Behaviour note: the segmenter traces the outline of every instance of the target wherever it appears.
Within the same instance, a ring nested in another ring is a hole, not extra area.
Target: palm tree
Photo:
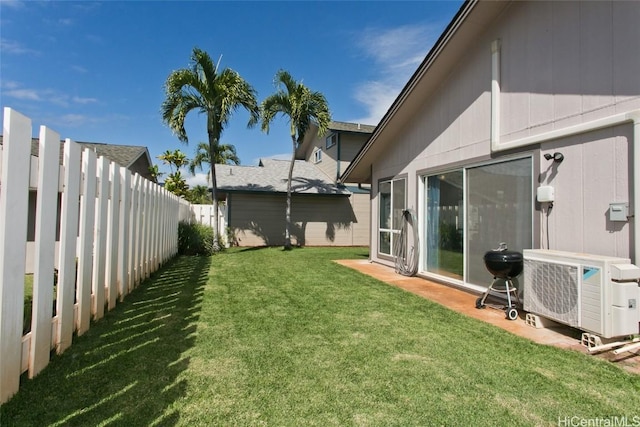
[[[151,177],[154,182],[157,182],[158,178],[165,174],[161,172],[160,173],[158,165],[156,165],[154,164],[148,168],[149,173]]]
[[[185,154],[178,149],[173,151],[167,150],[161,155],[157,157],[160,160],[165,164],[168,164],[172,172],[174,165],[176,168],[176,172],[179,172],[180,168],[190,163]]]
[[[162,114],[163,120],[170,128],[180,141],[188,144],[188,138],[184,127],[187,114],[194,110],[206,116],[209,152],[215,154],[222,132],[229,121],[233,112],[241,107],[247,110],[250,114],[248,126],[254,126],[259,120],[259,110],[256,99],[256,91],[236,71],[226,68],[219,71],[218,66],[214,64],[208,54],[196,47],[193,51],[191,57],[191,67],[174,71],[169,75],[165,83],[166,98],[162,105]],[[217,184],[214,166],[210,170],[214,211],[218,210]],[[220,247],[218,242],[219,230],[218,222],[214,221],[213,231],[214,235],[214,251],[218,251]]]
[[[189,163],[189,160],[184,153],[177,149],[173,151],[167,150],[162,154],[156,157],[165,164],[169,165],[171,171],[165,180],[164,185],[165,189],[181,197],[185,197],[188,191],[188,186],[185,179],[182,177],[180,169]]]
[[[213,164],[231,164],[240,165],[240,159],[239,159],[234,145],[228,144],[219,144],[216,149],[217,150],[213,157],[214,159]],[[196,167],[203,171],[203,164],[207,164],[211,167],[212,163],[208,143],[200,142],[197,147],[195,155],[189,165],[189,169],[192,175],[195,175]],[[208,183],[210,174],[206,174]]]
[[[322,93],[316,91],[312,91],[301,82],[296,82],[287,71],[279,70],[276,74],[274,80],[277,91],[265,99],[261,105],[262,120],[261,127],[262,131],[268,133],[270,124],[278,114],[288,117],[292,144],[292,154],[288,177],[285,219],[285,250],[291,249],[291,238],[290,234],[291,224],[291,187],[293,170],[295,162],[295,155],[296,149],[303,139],[312,121],[316,122],[319,135],[324,135],[331,120],[331,116],[326,99]]]
[[[200,185],[196,185],[188,191],[187,198],[190,203],[195,204],[209,204],[210,202],[209,191],[208,186]]]
[[[169,174],[165,180],[164,187],[166,190],[171,192],[181,197],[185,198],[188,194],[189,188],[185,180],[182,176],[180,171]]]

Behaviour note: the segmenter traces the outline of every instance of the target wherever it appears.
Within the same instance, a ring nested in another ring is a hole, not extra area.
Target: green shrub
[[[213,252],[213,231],[212,227],[197,223],[192,223],[180,222],[178,228],[178,252],[182,255],[211,255]]]

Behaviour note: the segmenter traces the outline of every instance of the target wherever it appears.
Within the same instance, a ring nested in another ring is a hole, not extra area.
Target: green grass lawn
[[[591,420],[626,416],[629,423],[640,416],[640,378],[596,357],[533,343],[331,262],[334,258],[367,258],[366,248],[308,248],[283,251],[279,248],[233,249],[214,257],[179,257],[165,266],[77,341],[35,379],[25,381],[19,393],[0,409],[0,426],[175,426],[465,426],[558,425],[558,420]]]

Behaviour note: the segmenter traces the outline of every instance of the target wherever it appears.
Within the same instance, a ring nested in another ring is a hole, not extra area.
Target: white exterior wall
[[[374,195],[371,214],[372,236],[371,256],[374,260],[390,263],[377,257],[377,182],[381,179],[406,174],[408,181],[408,208],[418,208],[418,215],[424,215],[418,203],[419,171],[436,172],[506,156],[501,152],[491,154],[491,42],[499,38],[501,42],[501,90],[500,139],[506,142],[640,108],[640,2],[516,2],[511,4],[474,45],[469,45],[454,68],[443,74],[447,76],[435,92],[430,94],[420,109],[413,112],[402,132],[380,143],[389,148],[373,162],[372,189]],[[630,223],[613,223],[607,220],[608,203],[626,201],[632,205],[632,163],[633,129],[631,123],[520,148],[507,153],[535,153],[534,187],[537,179],[556,188],[556,200],[549,224],[551,248],[633,258],[630,239]],[[561,151],[566,159],[554,170],[549,170],[550,163],[542,155]],[[536,211],[533,222],[542,222],[542,212]],[[534,241],[541,241],[542,235],[536,235]]]

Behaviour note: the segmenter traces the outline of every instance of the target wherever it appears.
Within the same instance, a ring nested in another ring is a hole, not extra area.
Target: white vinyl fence
[[[27,372],[32,378],[48,364],[51,349],[61,353],[71,345],[74,332],[81,335],[88,330],[91,320],[99,319],[161,265],[177,253],[177,224],[190,213],[189,204],[156,184],[113,163],[87,149],[81,152],[81,146],[69,139],[64,140],[64,165],[60,165],[60,135],[44,126],[39,127],[39,156],[31,156],[32,124],[30,119],[9,108],[5,108],[0,168],[0,405],[18,391],[21,373]],[[33,287],[33,306],[30,332],[23,336],[24,297],[27,244],[28,199],[30,190],[36,191],[35,238],[32,249]],[[61,193],[61,210],[58,216],[58,198]],[[55,242],[57,228],[60,232],[59,243]],[[57,286],[54,287],[54,271],[57,275]],[[54,290],[56,304],[53,308]]]
[[[189,221],[198,223],[213,227],[214,222],[216,217],[214,213],[214,209],[213,205],[196,204],[190,206],[190,216]],[[219,203],[218,216],[219,231],[222,241],[226,247],[231,246],[226,232],[227,220],[227,213],[226,204],[222,203]]]

